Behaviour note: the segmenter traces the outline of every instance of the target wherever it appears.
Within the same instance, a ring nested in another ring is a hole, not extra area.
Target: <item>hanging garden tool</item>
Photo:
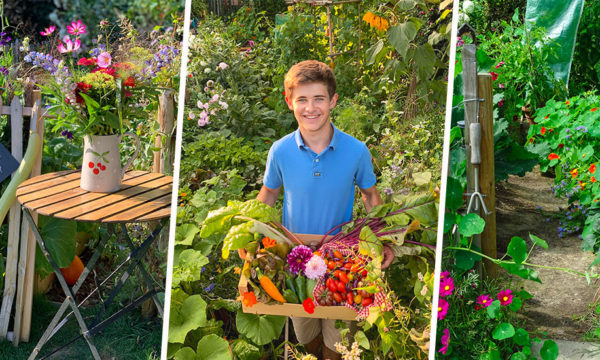
[[[485,215],[489,215],[492,214],[488,210],[483,199],[483,195],[479,191],[479,166],[481,163],[481,125],[479,122],[475,122],[470,124],[469,128],[470,134],[471,155],[470,159],[474,169],[474,191],[471,195],[466,213],[470,213],[474,204],[474,210],[478,210],[478,205],[480,202]],[[475,118],[478,120],[478,116]]]

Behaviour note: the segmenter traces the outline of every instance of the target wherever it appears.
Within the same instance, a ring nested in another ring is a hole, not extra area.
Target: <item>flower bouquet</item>
[[[47,97],[49,112],[57,117],[53,131],[66,128],[63,132],[71,135],[70,131],[77,131],[84,134],[84,152],[82,170],[81,187],[87,190],[99,192],[111,192],[119,189],[121,180],[127,167],[132,163],[139,151],[140,141],[135,133],[124,131],[124,127],[130,124],[131,119],[145,120],[149,117],[146,107],[149,97],[156,95],[156,89],[152,85],[153,78],[160,69],[156,69],[156,58],[161,61],[161,67],[167,67],[178,54],[177,48],[166,55],[172,55],[165,59],[159,53],[154,55],[144,48],[137,46],[133,40],[126,37],[122,43],[109,43],[108,39],[113,38],[108,22],[102,21],[99,28],[105,32],[95,40],[97,46],[90,50],[88,54],[84,54],[81,36],[86,34],[86,25],[79,20],[71,23],[67,28],[68,34],[61,38],[54,35],[56,28],[51,26],[40,33],[49,39],[51,53],[31,51],[23,59],[32,65],[30,71],[35,72],[39,79],[38,83]],[[122,170],[120,161],[119,146],[123,135],[133,136],[136,142],[136,150]],[[120,26],[125,29],[128,25],[124,23]]]
[[[200,233],[200,237],[207,237],[217,233],[226,233],[223,245],[222,256],[227,259],[231,250],[245,249],[246,253],[239,286],[244,311],[265,314],[350,320],[368,317],[372,308],[377,308],[377,313],[391,309],[391,302],[386,292],[381,270],[383,242],[392,241],[399,246],[412,242],[404,239],[405,235],[420,228],[419,222],[407,220],[408,216],[399,216],[409,208],[387,213],[388,208],[381,207],[387,216],[360,219],[353,222],[348,230],[332,236],[294,234],[278,223],[275,210],[257,200],[251,200],[246,202],[229,202],[227,207],[209,212]]]

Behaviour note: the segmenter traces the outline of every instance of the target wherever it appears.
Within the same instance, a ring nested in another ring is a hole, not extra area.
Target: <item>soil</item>
[[[496,187],[497,210],[496,208],[498,256],[504,254],[512,236],[518,236],[526,240],[530,247],[529,232],[547,241],[549,247],[548,251],[536,246],[529,259],[529,263],[568,268],[585,271],[594,258],[593,254],[582,252],[578,234],[569,235],[559,238],[557,229],[559,225],[559,207],[567,208],[567,201],[555,197],[550,190],[554,179],[542,175],[538,168],[522,177],[510,176],[508,180],[498,183]],[[518,278],[512,278],[517,284],[533,295],[524,308],[524,315],[527,319],[527,331],[546,331],[548,338],[577,341],[581,341],[583,334],[593,328],[593,317],[589,316],[593,311],[590,305],[598,301],[598,282],[593,280],[589,286],[585,278],[576,276],[560,271],[541,269],[536,269],[543,284]]]

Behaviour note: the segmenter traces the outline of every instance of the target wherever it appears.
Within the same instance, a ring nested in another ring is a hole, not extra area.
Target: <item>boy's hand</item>
[[[381,268],[384,269],[386,268],[393,262],[395,255],[392,249],[386,244],[383,248],[383,258]]]

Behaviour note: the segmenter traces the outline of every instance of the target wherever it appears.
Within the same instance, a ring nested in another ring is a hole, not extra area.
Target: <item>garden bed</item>
[[[498,183],[496,188],[497,208],[497,236],[499,257],[505,252],[508,244],[513,236],[519,236],[527,240],[529,232],[547,241],[549,249],[534,248],[529,262],[548,266],[571,268],[584,272],[594,258],[593,254],[581,252],[581,241],[576,233],[558,238],[558,207],[567,208],[567,201],[555,197],[550,190],[553,180],[541,175],[538,166],[531,172],[527,173],[525,177],[510,176],[507,182]],[[542,284],[513,277],[534,297],[528,301],[524,314],[527,319],[527,330],[547,332],[547,338],[567,340],[582,340],[582,336],[589,331],[593,331],[593,319],[585,316],[592,312],[590,305],[597,301],[597,287],[588,285],[585,278],[554,270],[537,269]]]

